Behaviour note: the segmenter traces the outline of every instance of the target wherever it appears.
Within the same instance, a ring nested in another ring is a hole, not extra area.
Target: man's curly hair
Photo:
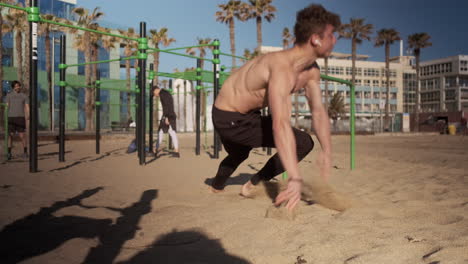
[[[307,7],[297,12],[296,23],[294,27],[295,43],[300,45],[306,43],[310,36],[315,33],[316,34],[322,35],[324,31],[327,24],[332,25],[336,30],[341,24],[340,17],[336,14],[328,11],[321,5],[316,4],[312,4]]]

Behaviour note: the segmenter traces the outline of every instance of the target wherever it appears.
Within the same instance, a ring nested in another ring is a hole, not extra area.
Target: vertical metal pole
[[[139,104],[140,110],[140,140],[139,145],[140,143],[140,149],[139,164],[144,166],[145,162],[145,155],[146,157],[145,148],[145,143],[146,112],[145,102],[146,82],[146,50],[147,46],[146,31],[146,22],[140,22],[140,31],[139,54],[139,62],[138,60],[139,68],[139,78],[138,78],[140,90],[140,100]]]
[[[60,56],[59,75],[60,79],[59,84],[60,88],[59,93],[59,148],[59,162],[64,162],[65,160],[64,154],[65,150],[65,100],[66,72],[66,66],[65,68],[66,60],[66,36],[62,35],[60,38]]]
[[[100,71],[97,72],[95,87],[95,106],[96,104],[95,112],[96,136],[95,135],[96,145],[96,154],[100,154],[100,113],[101,109],[100,88]]]
[[[29,114],[30,118],[29,129],[30,127],[29,136],[29,140],[30,156],[29,158],[30,172],[38,172],[37,144],[37,132],[38,114],[37,91],[37,66],[38,58],[37,41],[38,31],[39,12],[37,0],[30,0],[30,10],[28,13],[29,26],[30,34],[30,41],[29,48],[31,56],[29,59],[30,67],[30,81],[29,85],[30,89],[30,112]]]
[[[5,103],[4,106],[4,147],[5,159],[8,152],[8,136],[9,132],[8,125],[8,107]]]
[[[213,74],[214,78],[213,83],[214,84],[213,89],[213,106],[218,94],[219,85],[220,67],[220,61],[219,56],[220,52],[219,49],[219,45],[220,43],[218,39],[215,39],[213,43],[214,45],[213,53],[214,57],[213,64]],[[219,159],[219,144],[218,135],[213,125],[213,138],[214,142],[213,143],[214,155],[213,155],[215,159]]]
[[[136,106],[135,113],[135,120],[136,124],[135,131],[135,135],[137,150],[137,155],[139,159],[140,157],[140,151],[141,153],[140,144],[140,126],[141,120],[140,105],[141,89],[139,86],[139,80],[140,72],[139,65],[137,69],[135,69],[136,73],[136,77],[135,84],[137,93],[136,93],[134,101]]]
[[[351,102],[350,109],[351,107],[350,116],[350,126],[351,140],[350,151],[351,157],[350,164],[351,170],[355,169],[355,86],[351,84],[350,88],[351,92]]]
[[[152,63],[150,63],[150,70],[149,81],[150,85],[149,86],[150,90],[149,97],[149,153],[153,153],[153,107],[154,109],[153,102],[154,98],[153,93],[153,83],[154,71],[153,73],[154,68],[154,64]]]
[[[201,79],[201,60],[197,58],[196,78],[196,129],[196,155],[200,155],[200,107],[200,99]]]
[[[168,135],[167,134],[168,140],[168,150],[169,150],[173,149],[172,142],[172,138]],[[173,90],[173,81],[171,78],[169,81],[169,89],[172,94],[172,92]],[[171,97],[172,95],[171,93]]]

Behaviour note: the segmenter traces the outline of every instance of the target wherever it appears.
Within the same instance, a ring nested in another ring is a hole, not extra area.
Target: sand
[[[58,163],[58,145],[52,142],[40,142],[39,173],[29,174],[29,163],[19,158],[0,165],[0,234],[1,250],[0,263],[210,263],[300,264],[328,263],[468,263],[468,137],[441,135],[406,135],[356,136],[356,169],[351,172],[349,162],[349,136],[333,136],[333,173],[328,184],[323,183],[316,172],[315,160],[320,148],[316,139],[316,148],[300,164],[300,170],[305,179],[303,200],[294,212],[287,212],[284,207],[274,207],[271,202],[285,183],[281,178],[259,187],[253,200],[239,196],[240,186],[267,161],[268,157],[261,149],[255,149],[229,180],[224,192],[216,194],[209,192],[209,185],[220,161],[210,158],[211,150],[202,150],[200,157],[194,154],[195,138],[193,134],[181,134],[181,158],[174,158],[164,152],[157,159],[149,158],[145,166],[138,165],[137,155],[124,153],[131,137],[120,136],[106,137],[101,143],[101,154],[94,154],[94,141],[68,141],[66,147],[66,162]],[[15,155],[20,154],[20,148],[15,148]],[[227,154],[221,151],[221,159]]]

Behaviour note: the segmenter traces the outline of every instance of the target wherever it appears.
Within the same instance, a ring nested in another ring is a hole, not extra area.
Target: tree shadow
[[[249,181],[253,174],[244,173],[240,173],[240,174],[234,177],[230,177],[226,182],[225,185],[242,185]],[[212,178],[206,178],[204,182],[206,185],[211,186],[214,179],[214,177]]]
[[[146,190],[141,196],[140,200],[125,208],[104,207],[107,209],[118,212],[122,215],[117,219],[116,223],[108,226],[102,231],[99,237],[99,245],[90,249],[88,254],[83,263],[113,263],[114,259],[118,256],[122,247],[126,241],[134,238],[139,227],[138,224],[142,216],[151,212],[151,204],[152,200],[156,199],[158,194],[158,190]]]
[[[29,215],[10,224],[4,227],[0,233],[0,242],[2,245],[0,252],[0,258],[3,263],[16,263],[26,259],[46,253],[57,248],[65,242],[74,238],[91,238],[98,237],[104,229],[112,223],[112,219],[95,219],[77,216],[70,216],[56,217],[52,214],[63,208],[73,206],[79,206],[87,209],[96,208],[82,205],[81,201],[95,194],[104,188],[101,187],[85,190],[80,194],[67,200],[55,202],[52,206],[41,209],[38,213]]]
[[[171,264],[187,263],[228,264],[248,264],[250,262],[240,257],[232,255],[226,252],[219,240],[210,238],[200,230],[191,230],[181,231],[173,230],[172,232],[164,235],[159,238],[151,245],[146,249],[140,252],[128,260],[118,263],[121,264],[131,264],[135,263],[142,264],[164,263]]]

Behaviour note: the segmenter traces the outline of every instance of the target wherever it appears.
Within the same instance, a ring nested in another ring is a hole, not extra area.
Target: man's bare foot
[[[250,180],[242,186],[241,190],[240,195],[247,198],[254,198],[254,193],[256,188],[255,184],[254,186]]]
[[[220,193],[224,192],[224,189],[216,189],[210,186],[209,189],[212,193]]]

